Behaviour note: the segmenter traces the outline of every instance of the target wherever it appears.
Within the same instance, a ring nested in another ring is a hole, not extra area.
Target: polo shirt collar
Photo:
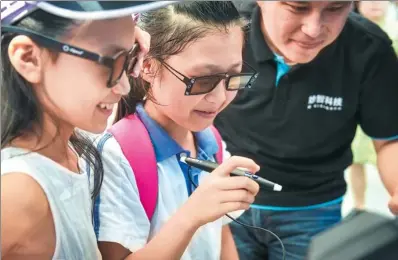
[[[136,112],[139,117],[146,128],[148,132],[155,150],[155,155],[158,163],[183,152],[187,153],[175,140],[171,138],[169,134],[154,120],[147,114],[142,103],[139,103],[136,108]],[[218,150],[218,146],[215,138],[211,129],[207,127],[205,130],[198,132],[194,133],[197,142],[198,150],[202,150],[206,155],[211,156],[215,155]]]

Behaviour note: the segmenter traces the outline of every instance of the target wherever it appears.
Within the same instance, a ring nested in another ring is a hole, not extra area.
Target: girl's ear
[[[143,61],[142,72],[141,74],[144,81],[145,80],[147,82],[153,82],[154,79],[156,74],[156,66],[157,68],[155,61],[152,59],[147,59]]]
[[[8,54],[10,61],[12,65],[19,74],[26,80],[31,83],[35,84],[39,83],[42,79],[42,72],[44,69],[44,62],[41,56],[42,51],[29,37],[22,35],[18,35],[12,39],[8,47]]]

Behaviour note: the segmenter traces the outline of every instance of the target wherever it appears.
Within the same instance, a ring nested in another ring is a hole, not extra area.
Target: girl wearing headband
[[[139,46],[144,47],[143,32],[134,33],[135,24],[131,14],[163,6],[168,3],[160,2],[66,1],[1,1],[2,32],[1,39],[2,79],[1,86],[1,236],[1,256],[5,259],[57,259],[90,260],[99,258],[96,240],[92,225],[91,212],[92,207],[91,200],[98,192],[102,181],[103,167],[98,153],[84,132],[75,130],[77,128],[90,132],[101,133],[105,128],[113,107],[130,88],[126,74],[134,74],[134,67],[138,52],[138,46],[133,39],[138,35]],[[90,196],[86,166],[94,169],[94,191]]]

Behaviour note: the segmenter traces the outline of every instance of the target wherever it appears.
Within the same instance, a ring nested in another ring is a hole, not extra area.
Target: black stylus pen
[[[261,185],[274,191],[280,191],[282,190],[282,186],[278,184],[274,183],[256,175],[252,174],[240,169],[236,169],[230,173],[231,175],[240,176],[244,176],[250,178],[255,181]],[[220,165],[216,163],[211,161],[206,161],[193,158],[181,155],[180,160],[180,161],[189,165],[207,172],[211,172],[217,168]]]

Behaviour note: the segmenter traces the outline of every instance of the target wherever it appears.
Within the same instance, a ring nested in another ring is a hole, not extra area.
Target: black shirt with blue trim
[[[257,6],[252,15],[251,23],[244,52],[244,59],[258,71],[259,75],[252,88],[241,91],[236,98],[216,119],[215,123],[227,145],[227,149],[231,154],[249,157],[262,166],[259,175],[283,186],[283,192],[275,192],[262,189],[256,199],[255,204],[277,206],[308,206],[333,200],[344,195],[346,188],[343,171],[352,163],[351,143],[355,135],[357,124],[360,124],[366,134],[376,139],[398,139],[398,60],[389,38],[378,26],[354,13],[350,15],[342,32],[335,42],[327,47],[310,63],[294,66],[279,78],[276,86],[278,64],[273,53],[265,42],[260,25],[260,12]]]

